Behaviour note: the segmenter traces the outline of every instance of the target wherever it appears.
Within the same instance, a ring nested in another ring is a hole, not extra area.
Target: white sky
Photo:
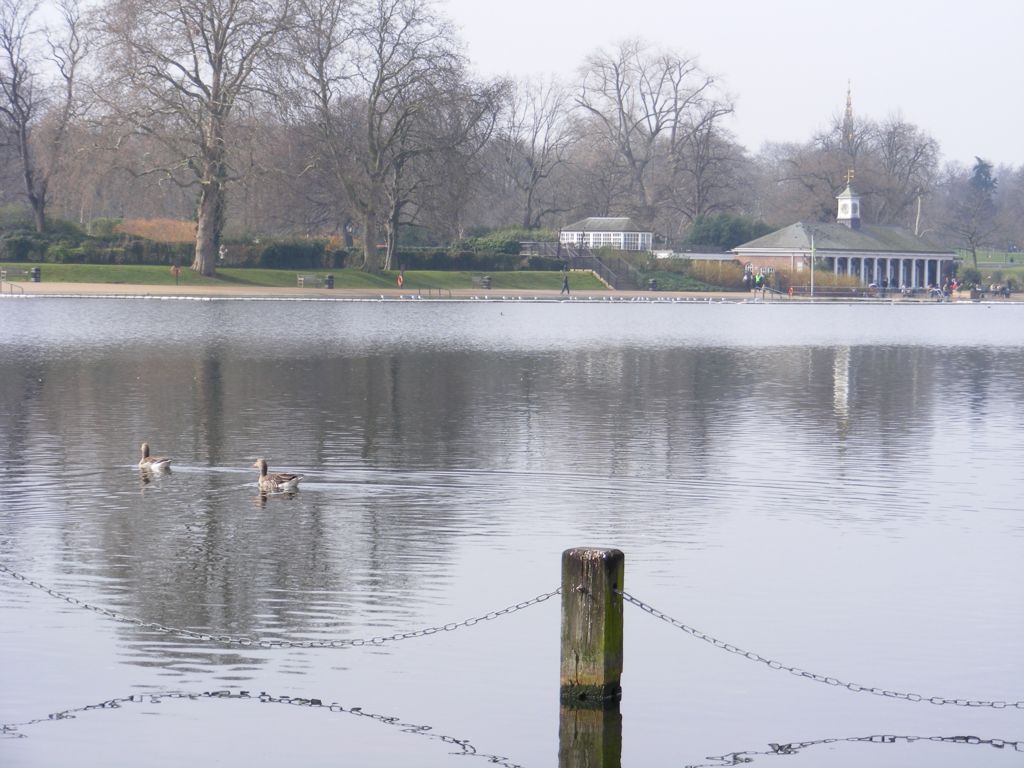
[[[844,109],[848,80],[852,82],[854,113],[877,120],[897,112],[938,139],[945,159],[971,164],[976,154],[997,164],[1024,165],[1024,0],[752,0],[440,0],[457,26],[478,72],[487,75],[573,75],[588,53],[634,36],[698,58],[703,68],[721,78],[738,107],[731,127],[740,142],[756,153],[764,141],[805,141]]]

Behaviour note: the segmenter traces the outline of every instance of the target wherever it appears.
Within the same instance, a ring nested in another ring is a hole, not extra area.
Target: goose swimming
[[[141,446],[142,455],[137,467],[144,469],[155,471],[161,471],[169,469],[172,459],[165,457],[155,457],[150,455],[150,448],[149,444],[144,442]]]
[[[267,463],[265,459],[258,459],[253,466],[260,469],[260,475],[258,481],[258,486],[261,492],[271,492],[288,491],[297,489],[299,483],[304,476],[287,473],[269,473]]]

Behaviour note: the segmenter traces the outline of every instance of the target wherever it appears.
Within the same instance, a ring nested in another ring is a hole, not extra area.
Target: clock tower
[[[838,204],[837,211],[837,223],[842,224],[852,229],[860,229],[860,196],[855,193],[852,188],[853,172],[851,168],[846,175],[847,187],[837,197]]]

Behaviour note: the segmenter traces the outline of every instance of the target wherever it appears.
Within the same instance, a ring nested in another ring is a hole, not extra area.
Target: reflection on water
[[[0,525],[0,562],[74,597],[140,620],[205,632],[297,641],[380,635],[463,620],[555,588],[560,550],[577,545],[611,544],[626,551],[629,591],[710,632],[796,666],[892,687],[974,698],[1017,700],[1024,685],[1020,614],[1022,538],[1019,411],[1024,397],[1024,349],[1017,307],[835,307],[281,303],[34,300],[0,302],[0,460],[5,480]],[[0,579],[0,655],[8,694],[0,703],[0,722],[24,721],[120,685],[150,692],[184,686],[291,691],[297,697],[350,694],[371,709],[461,734],[523,765],[550,765],[556,755],[558,608],[548,605],[397,646],[347,650],[227,648],[111,622]],[[690,763],[739,743],[770,743],[796,731],[940,733],[1019,731],[1015,713],[925,711],[906,702],[873,704],[693,647],[639,617],[627,617],[622,751],[627,764]],[[109,760],[107,741],[131,750],[147,737],[225,745],[241,726],[230,712],[217,713],[217,737],[186,716],[140,727],[131,714],[6,743],[11,765],[53,765],[75,754],[83,765]],[[452,755],[421,756],[397,738],[359,732],[363,764],[452,765]],[[332,728],[319,723],[286,740],[295,757],[320,765],[333,750]],[[252,463],[262,455],[276,469],[306,475],[298,493],[260,496]],[[142,475],[135,465],[143,441],[176,460],[170,473]],[[156,341],[137,331],[139,315],[179,330]],[[1006,753],[973,751],[974,764],[997,765]],[[253,757],[274,749],[265,740],[242,741]],[[940,750],[927,756],[930,765],[959,764]],[[861,764],[863,756],[834,755],[831,765]],[[184,747],[167,753],[167,765],[188,757]]]

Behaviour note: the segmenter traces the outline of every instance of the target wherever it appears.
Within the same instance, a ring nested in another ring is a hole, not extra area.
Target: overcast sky
[[[897,112],[938,139],[945,159],[970,164],[976,154],[997,164],[1024,165],[1024,0],[849,0],[469,0],[440,0],[459,29],[478,72],[488,75],[556,74],[571,77],[589,52],[633,36],[697,57],[704,69],[719,77],[735,98],[736,112],[731,128],[741,143],[755,153],[765,141],[805,141],[844,109],[847,81],[852,83],[854,113],[877,120]]]

